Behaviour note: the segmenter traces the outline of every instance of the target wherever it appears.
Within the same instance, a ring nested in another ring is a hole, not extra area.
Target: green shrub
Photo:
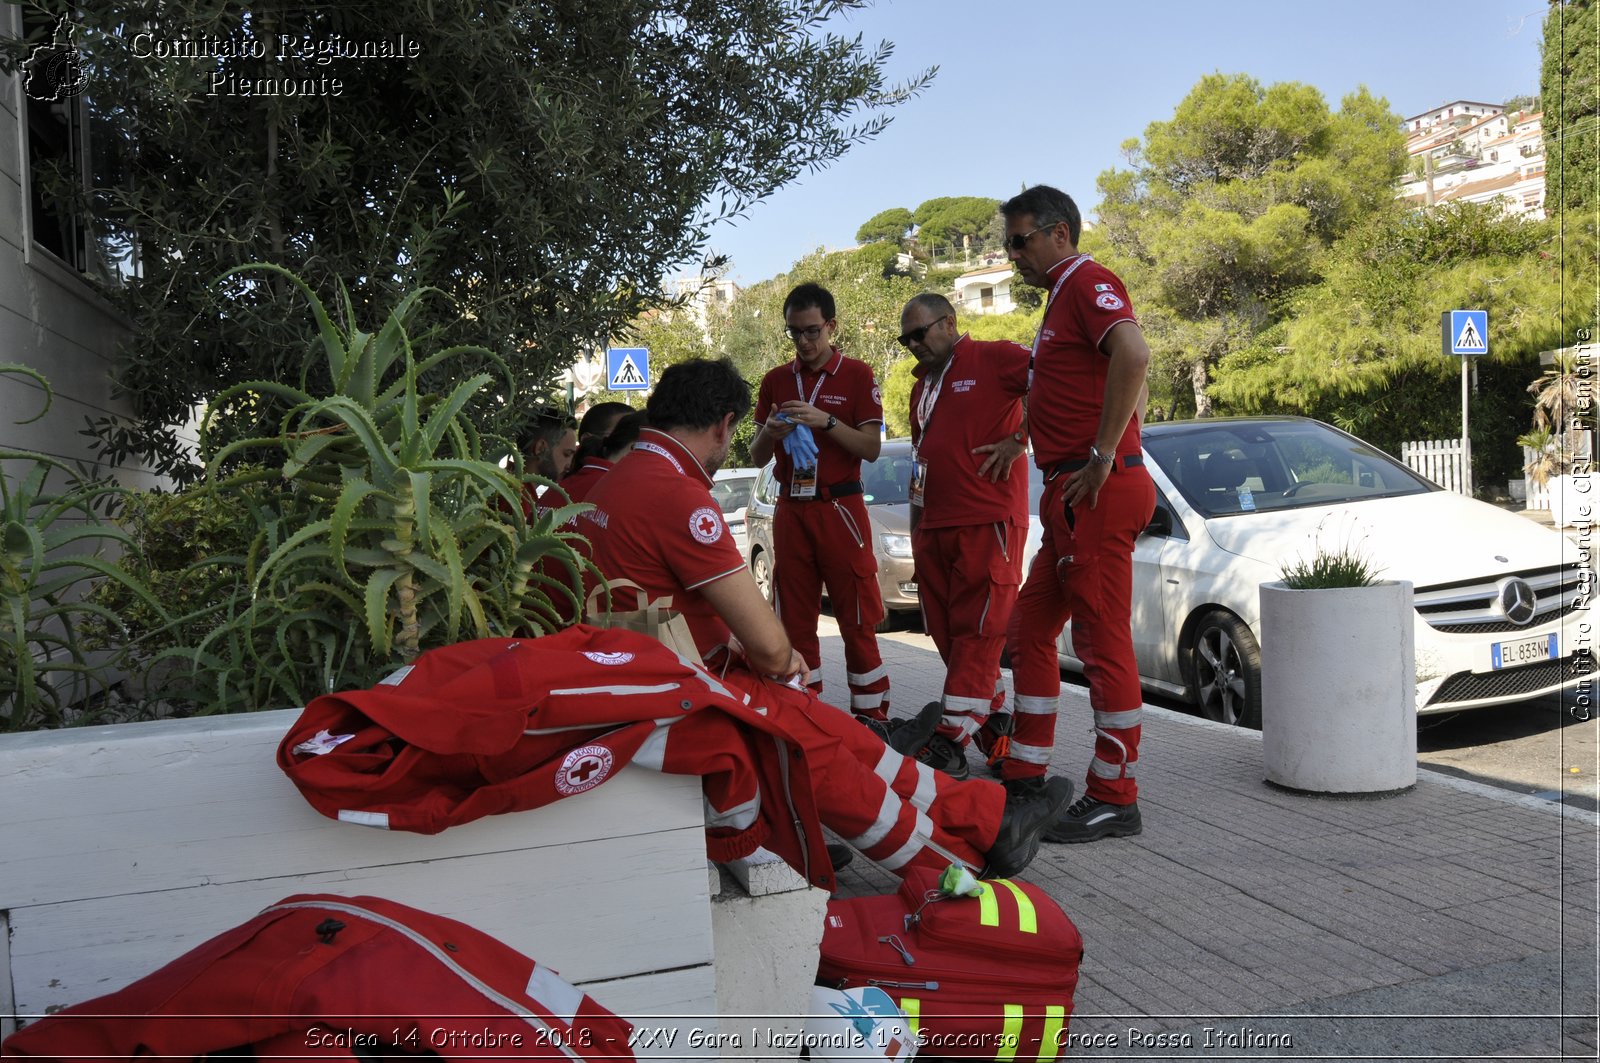
[[[6,472],[0,479],[0,730],[17,731],[94,721],[96,713],[85,704],[101,704],[121,662],[118,652],[98,653],[84,636],[84,624],[93,623],[109,629],[121,627],[117,615],[85,597],[95,580],[119,586],[130,601],[139,601],[156,623],[163,623],[162,609],[144,586],[105,554],[130,545],[125,532],[104,522],[100,514],[125,494],[116,484],[87,479],[58,459],[28,451],[0,449]],[[48,383],[37,371],[5,363],[0,372],[32,377],[44,390],[47,410],[51,394]],[[52,490],[52,480],[65,481],[61,490]]]
[[[371,685],[427,648],[470,638],[546,633],[560,625],[562,608],[575,613],[586,563],[573,547],[580,537],[561,528],[585,506],[565,506],[524,516],[523,488],[547,482],[523,473],[519,456],[508,470],[496,462],[507,442],[480,437],[467,413],[470,402],[493,383],[490,374],[452,374],[453,365],[499,360],[483,347],[451,347],[417,358],[404,323],[428,289],[406,295],[375,334],[359,329],[349,297],[341,290],[338,323],[301,278],[275,266],[256,264],[231,273],[269,270],[299,288],[309,300],[333,394],[318,396],[279,381],[250,381],[228,389],[211,402],[202,431],[203,448],[213,421],[270,394],[290,408],[278,435],[237,440],[208,455],[205,483],[164,500],[142,500],[130,513],[163,604],[133,641],[153,694],[189,713],[232,712],[297,705],[327,691]],[[447,396],[421,392],[417,380],[432,369],[436,379],[460,379]],[[496,390],[510,402],[510,385],[502,381]],[[267,465],[234,464],[266,456]]]

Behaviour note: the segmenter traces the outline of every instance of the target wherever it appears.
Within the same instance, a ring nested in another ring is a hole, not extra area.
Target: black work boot
[[[1142,818],[1136,802],[1120,805],[1104,802],[1085,794],[1068,808],[1057,821],[1044,833],[1044,840],[1053,843],[1076,843],[1093,841],[1106,837],[1118,837],[1138,835],[1142,830]]]
[[[969,777],[970,770],[965,751],[961,744],[943,735],[935,734],[915,756],[918,761],[959,781]]]
[[[1007,793],[1003,816],[995,842],[987,854],[988,863],[983,877],[1002,878],[1014,876],[1026,868],[1038,852],[1044,831],[1054,824],[1072,798],[1073,783],[1063,776],[1009,780],[1003,783]]]
[[[913,719],[897,719],[889,722],[885,741],[888,746],[904,756],[913,756],[926,745],[933,736],[942,718],[943,710],[941,701],[929,702]]]

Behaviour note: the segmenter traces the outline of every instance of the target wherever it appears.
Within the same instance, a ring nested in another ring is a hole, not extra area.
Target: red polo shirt
[[[1004,439],[1020,429],[1023,415],[1021,399],[1028,391],[1029,349],[1009,341],[975,341],[965,334],[957,341],[943,374],[929,374],[920,364],[912,370],[919,378],[911,391],[910,406],[913,445],[928,471],[920,527],[933,528],[1000,522],[1026,523],[1028,480],[1025,470],[1013,470],[1009,478],[994,484],[977,472],[985,456],[972,454],[972,448]],[[935,399],[927,395],[931,383],[939,384]]]
[[[754,415],[755,424],[763,427],[772,413],[784,403],[798,399],[807,401],[824,413],[835,416],[841,423],[855,427],[882,423],[881,394],[869,366],[861,361],[844,357],[835,347],[834,358],[819,372],[809,372],[798,358],[767,372],[760,385]],[[818,484],[824,488],[837,484],[861,479],[861,460],[830,440],[827,431],[812,429],[818,448]],[[792,466],[788,453],[780,441],[775,445],[776,479],[786,488],[790,482]]]
[[[584,463],[561,481],[560,485],[573,503],[587,501],[589,495],[600,478],[613,467],[615,463],[599,457],[590,457],[585,459]]]
[[[1113,326],[1124,321],[1137,322],[1126,288],[1116,275],[1083,254],[1062,261],[1047,271],[1052,284],[1050,300],[1035,342],[1029,407],[1029,421],[1036,462],[1042,470],[1067,460],[1087,460],[1100,426],[1109,360],[1100,345]],[[1138,416],[1133,417],[1114,450],[1118,456],[1140,453]]]
[[[653,599],[672,595],[673,608],[684,615],[702,655],[729,640],[729,629],[697,588],[743,570],[745,564],[709,491],[712,481],[696,458],[673,437],[658,430],[644,429],[632,451],[599,480],[587,501],[596,507],[580,516],[579,526],[592,542],[593,560],[608,580],[627,579],[639,584]]]

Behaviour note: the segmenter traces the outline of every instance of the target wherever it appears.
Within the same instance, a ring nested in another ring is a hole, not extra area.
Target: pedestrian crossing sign
[[[607,389],[617,391],[644,391],[649,389],[648,348],[611,348],[607,350]]]
[[[1484,310],[1452,310],[1441,313],[1441,329],[1444,352],[1447,356],[1479,356],[1488,354],[1488,312]]]

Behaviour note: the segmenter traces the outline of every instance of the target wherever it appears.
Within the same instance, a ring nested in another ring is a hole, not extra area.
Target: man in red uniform
[[[925,625],[947,667],[940,729],[917,758],[960,779],[969,774],[964,749],[988,716],[998,683],[1005,631],[1021,581],[1021,555],[1027,531],[1027,476],[1002,466],[994,479],[979,473],[986,460],[975,448],[998,438],[1023,443],[1023,399],[1028,389],[1029,349],[1013,342],[976,341],[957,330],[954,307],[941,295],[926,293],[910,299],[903,311],[900,341],[917,359],[909,409],[915,463],[910,493],[913,554]]]
[[[1132,550],[1154,509],[1154,484],[1143,465],[1138,416],[1145,401],[1149,351],[1122,280],[1077,250],[1082,218],[1071,197],[1041,184],[1002,204],[1009,256],[1024,281],[1048,291],[1048,301],[1033,349],[1028,415],[1036,461],[1047,482],[1039,508],[1044,538],[1020,593],[1008,633],[1015,691],[1015,726],[1003,777],[1043,776],[1052,750],[1060,687],[1056,640],[1070,617],[1073,645],[1089,684],[1096,740],[1085,791],[1045,836],[1048,841],[1078,842],[1140,833],[1136,777],[1142,698],[1131,634]],[[1005,460],[1012,447],[1001,447],[991,458]]]
[[[803,748],[812,772],[810,782],[822,823],[883,867],[900,874],[912,866],[942,867],[955,860],[999,874],[1015,874],[1037,851],[1037,839],[1070,800],[1071,784],[1059,777],[1043,788],[1015,794],[988,780],[956,781],[907,757],[803,688],[809,670],[757,588],[711,496],[712,475],[729,453],[735,426],[749,408],[748,386],[727,361],[691,360],[664,371],[647,405],[651,428],[644,430],[633,451],[599,482],[590,500],[596,508],[580,518],[593,541],[594,560],[608,578],[633,580],[653,599],[668,595],[687,621],[709,669],[730,687],[760,701],[769,720]],[[733,756],[744,746],[707,727],[666,734],[662,757],[670,769],[679,739],[696,743],[694,755],[703,758],[708,750]],[[710,820],[737,828],[760,808],[762,796],[751,774],[749,791],[724,796],[730,808],[710,810]],[[930,716],[915,745],[925,742],[934,719]],[[761,676],[789,681],[793,689],[764,682]]]
[[[853,714],[881,725],[887,720],[889,682],[874,632],[885,613],[877,580],[877,566],[861,481],[861,462],[877,460],[881,445],[881,395],[868,365],[845,357],[831,343],[837,327],[833,295],[812,282],[794,288],[784,302],[785,332],[795,346],[796,360],[768,371],[760,385],[754,417],[760,429],[751,446],[752,463],[759,466],[775,455],[778,503],[774,517],[774,608],[789,638],[812,672],[812,690],[822,692],[820,648],[817,629],[824,583],[841,633]],[[796,462],[784,441],[804,425],[815,442],[815,460]]]

